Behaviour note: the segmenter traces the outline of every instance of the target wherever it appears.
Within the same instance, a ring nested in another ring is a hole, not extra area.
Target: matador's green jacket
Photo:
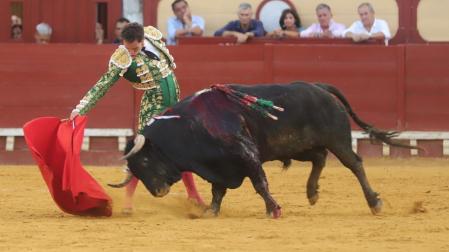
[[[150,43],[153,47],[159,51],[160,60],[152,59],[147,56],[144,52],[140,52],[136,57],[132,58],[126,48],[122,45],[113,53],[110,59],[108,71],[102,75],[100,79],[87,93],[81,100],[74,110],[81,115],[85,115],[93,108],[100,98],[104,96],[109,89],[122,77],[130,81],[133,87],[145,91],[142,98],[141,107],[139,114],[139,123],[138,128],[141,132],[145,125],[154,115],[158,114],[168,107],[174,105],[179,99],[179,87],[173,72],[176,66],[174,60],[162,40],[162,33],[152,26],[144,27],[146,45]]]

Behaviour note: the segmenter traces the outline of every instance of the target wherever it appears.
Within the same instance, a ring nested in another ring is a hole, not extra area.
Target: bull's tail
[[[413,149],[422,149],[422,148],[401,143],[392,140],[392,138],[398,136],[400,132],[394,131],[384,131],[380,130],[369,124],[360,119],[357,115],[352,109],[349,103],[344,96],[338,89],[331,85],[320,83],[315,83],[315,85],[330,93],[339,99],[339,100],[344,106],[347,112],[358,126],[360,126],[369,136],[372,144],[375,140],[379,140],[389,145],[393,146],[406,148]]]

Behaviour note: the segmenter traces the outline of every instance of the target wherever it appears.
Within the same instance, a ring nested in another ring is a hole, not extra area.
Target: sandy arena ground
[[[176,184],[165,198],[154,198],[139,184],[135,199],[135,213],[129,217],[120,213],[124,192],[120,189],[105,188],[114,200],[114,215],[110,218],[77,217],[62,213],[53,202],[36,166],[0,166],[0,251],[96,251],[100,250],[117,251],[413,251],[449,251],[449,159],[413,159],[407,160],[367,159],[365,165],[368,177],[373,188],[380,193],[384,201],[383,213],[378,216],[371,215],[359,185],[352,173],[334,160],[330,160],[321,177],[320,198],[316,206],[309,206],[305,193],[305,186],[310,167],[309,163],[294,163],[290,170],[282,171],[278,162],[268,163],[264,166],[273,196],[282,207],[283,215],[281,219],[275,220],[266,217],[263,201],[254,191],[247,179],[240,189],[229,190],[223,201],[221,216],[215,218],[188,218],[193,214],[199,214],[201,209],[186,199],[182,183]],[[120,180],[123,174],[118,168],[88,167],[89,172],[103,185]],[[209,184],[196,177],[200,191],[208,203],[211,197]]]

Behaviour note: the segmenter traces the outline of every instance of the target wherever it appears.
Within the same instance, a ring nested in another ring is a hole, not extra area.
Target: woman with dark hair
[[[295,38],[299,37],[299,34],[301,30],[301,22],[299,17],[296,11],[291,9],[285,9],[282,13],[280,17],[279,22],[281,28],[277,29],[272,32],[268,33],[267,36],[275,38]]]

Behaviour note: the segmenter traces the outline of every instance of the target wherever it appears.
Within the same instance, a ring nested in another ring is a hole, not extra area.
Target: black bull
[[[145,128],[140,146],[136,149],[134,142],[130,141],[126,149],[128,165],[132,174],[142,181],[148,190],[155,196],[165,196],[172,184],[180,180],[182,171],[192,171],[212,184],[212,197],[211,209],[215,215],[219,213],[222,200],[228,188],[239,188],[245,177],[249,177],[256,191],[265,201],[267,214],[271,214],[277,218],[280,214],[280,207],[269,193],[268,184],[262,165],[265,161],[280,160],[289,165],[290,159],[312,162],[312,169],[307,182],[307,196],[311,205],[318,201],[318,180],[323,169],[328,151],[332,152],[358,179],[369,206],[374,214],[381,211],[382,201],[371,187],[365,174],[361,158],[352,150],[350,125],[347,114],[366,132],[373,138],[389,144],[408,148],[412,147],[394,143],[390,139],[396,133],[381,131],[362,121],[352,110],[344,96],[334,86],[323,84],[311,84],[298,82],[287,85],[259,85],[255,86],[229,85],[234,90],[271,101],[276,105],[285,108],[284,112],[270,111],[278,117],[277,121],[263,116],[258,112],[236,101],[222,91],[213,88],[200,92],[181,101],[163,115],[179,115],[180,119],[156,120]]]

